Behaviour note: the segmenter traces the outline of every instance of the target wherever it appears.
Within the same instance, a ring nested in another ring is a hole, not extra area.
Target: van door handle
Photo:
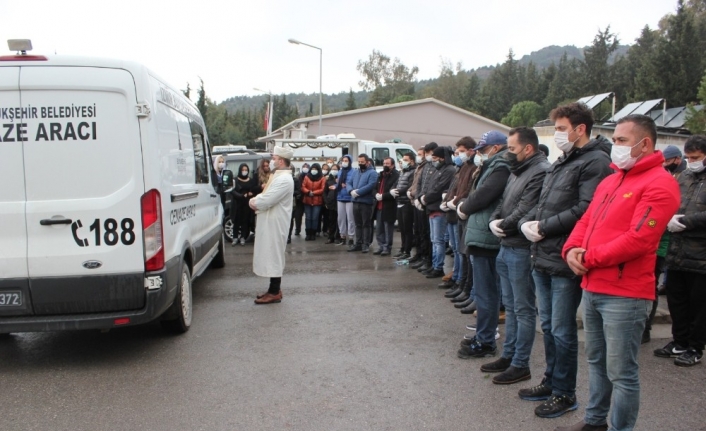
[[[67,225],[72,223],[72,221],[73,220],[64,218],[65,219],[44,219],[40,220],[40,225],[45,226],[67,224]]]
[[[218,195],[213,193],[212,194],[211,192],[210,197],[214,198],[219,196]]]

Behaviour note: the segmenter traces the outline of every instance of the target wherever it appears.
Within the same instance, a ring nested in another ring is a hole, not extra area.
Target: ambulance
[[[204,122],[195,105],[179,91],[140,64],[117,60],[60,56],[29,55],[30,40],[10,40],[10,49],[18,54],[0,56],[0,268],[0,333],[112,328],[160,320],[166,329],[179,333],[187,332],[192,322],[192,281],[210,267],[224,267],[223,207],[213,185],[211,156]]]

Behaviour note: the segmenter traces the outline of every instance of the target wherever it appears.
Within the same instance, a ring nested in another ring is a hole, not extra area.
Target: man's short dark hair
[[[431,142],[424,146],[424,150],[426,154],[426,152],[431,152],[437,148],[438,146],[439,145],[435,142]]]
[[[531,145],[536,152],[538,150],[539,142],[537,134],[535,130],[531,128],[527,127],[517,127],[509,130],[509,136],[517,135],[519,143],[523,145]]]
[[[641,130],[646,136],[651,138],[654,147],[656,145],[657,137],[657,133],[656,126],[653,119],[648,116],[636,114],[632,114],[624,117],[618,120],[616,124],[628,123],[632,123]]]
[[[684,145],[684,152],[689,152],[689,153],[698,151],[702,153],[706,154],[706,136],[702,135],[693,135],[687,139]]]
[[[370,159],[367,154],[363,153],[362,153],[360,154],[359,154],[358,158],[365,158],[366,161],[370,161]]]
[[[396,161],[391,157],[386,157],[383,159],[383,163],[385,160],[389,160],[393,168],[394,168],[394,167],[396,163]]]
[[[567,118],[572,126],[572,128],[575,128],[582,124],[584,124],[586,128],[586,134],[590,136],[594,120],[593,112],[585,103],[579,102],[576,102],[565,105],[556,108],[550,112],[550,118],[553,122],[561,118]]]
[[[461,147],[461,146],[467,149],[467,150],[471,150],[475,148],[477,144],[475,140],[471,137],[470,136],[466,136],[462,138],[456,143],[456,147]]]

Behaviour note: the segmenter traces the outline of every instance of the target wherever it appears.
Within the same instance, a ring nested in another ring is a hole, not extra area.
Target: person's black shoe
[[[428,263],[424,263],[424,264],[420,266],[417,268],[418,272],[424,272],[434,268],[430,265]]]
[[[404,253],[398,257],[395,258],[398,260],[403,260],[407,259],[409,262],[410,256],[410,255],[406,253]]]
[[[447,247],[445,253],[445,255],[449,256],[453,255],[453,250],[449,247]]]
[[[645,344],[650,342],[651,338],[650,335],[650,331],[649,329],[645,329],[643,332],[641,340],[641,344]]]
[[[468,293],[464,292],[458,296],[451,299],[449,300],[453,303],[458,303],[465,302],[470,296]]]
[[[296,231],[295,234],[295,236],[300,236],[301,231]]]
[[[495,376],[492,380],[494,384],[507,385],[517,383],[522,381],[531,379],[531,375],[529,367],[517,368],[511,365],[507,370]]]
[[[389,256],[391,254],[390,251],[386,250],[383,250],[380,254],[380,256]]]
[[[437,285],[438,288],[445,288],[447,289],[455,285],[456,284],[455,282],[451,280],[446,280],[448,281],[441,281],[443,282]]]
[[[470,334],[467,334],[462,340],[460,344],[463,347],[469,347],[477,341],[475,335],[471,336]]]
[[[560,416],[567,412],[572,411],[577,409],[579,405],[575,396],[559,395],[551,395],[551,397],[535,408],[535,415],[542,418],[555,418]]]
[[[360,245],[355,244],[350,246],[347,251],[350,252],[355,252],[362,251],[362,246]]]
[[[373,251],[373,255],[381,255],[383,251],[382,249],[377,249],[374,253]]]
[[[675,342],[671,341],[664,347],[659,349],[655,349],[653,352],[655,356],[665,358],[676,358],[687,351],[687,348],[681,346]]]
[[[416,263],[422,260],[422,256],[418,253],[409,259],[410,260],[410,264],[415,263]]]
[[[473,301],[469,294],[469,298],[464,301],[459,303],[455,303],[454,306],[455,308],[460,309],[464,308],[470,305]]]
[[[459,311],[463,314],[472,314],[477,310],[477,306],[475,301],[472,301],[471,304],[466,307],[463,308]]]
[[[328,240],[324,243],[327,244],[331,244],[335,242],[333,238],[328,238]]]
[[[522,399],[528,401],[542,401],[547,400],[551,397],[552,393],[552,388],[546,385],[546,378],[544,378],[540,384],[529,388],[520,389],[518,392],[518,396]]]
[[[350,246],[354,245],[354,240],[350,239],[348,241],[348,245]]]
[[[494,356],[497,352],[497,347],[493,344],[484,344],[476,340],[469,346],[463,346],[457,351],[457,356],[462,359],[477,358],[481,358]]]
[[[667,293],[666,286],[664,285],[659,285],[657,291],[658,291],[658,295],[666,295]]]
[[[510,367],[512,360],[510,359],[501,357],[495,361],[485,364],[480,367],[481,372],[492,373],[498,373],[506,371]]]
[[[364,253],[364,254],[369,252],[370,250],[369,246],[368,245],[364,245],[363,247],[362,245],[362,249],[361,252]]]
[[[423,271],[421,271],[421,273],[424,277],[425,276],[434,271],[434,269],[435,268],[431,267]]]
[[[419,260],[413,264],[412,264],[409,266],[413,269],[418,269],[425,265],[425,263],[422,259]]]
[[[291,244],[291,238],[290,236],[287,240],[287,244]]]
[[[443,270],[436,270],[436,269],[426,274],[426,278],[430,278],[428,279],[435,278],[439,278],[444,276],[445,274]]]
[[[451,292],[447,292],[444,296],[446,297],[444,298],[453,298],[457,296],[463,292],[463,288],[462,288],[459,286],[457,286],[456,289],[452,290]]]
[[[399,258],[406,253],[403,252],[405,251],[399,250],[396,254],[391,257],[395,258]]]
[[[674,364],[681,367],[690,367],[698,364],[701,360],[704,353],[693,348],[689,348],[674,360]]]

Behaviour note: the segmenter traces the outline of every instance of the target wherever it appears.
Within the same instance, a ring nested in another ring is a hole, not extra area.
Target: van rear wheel
[[[233,240],[234,230],[234,226],[231,217],[226,217],[223,222],[223,232],[228,242],[232,242]]]
[[[174,333],[184,333],[188,331],[191,325],[192,319],[192,281],[189,267],[183,261],[177,294],[171,307],[166,313],[170,318],[161,321],[162,326],[167,330]],[[176,316],[173,318],[170,316]]]

